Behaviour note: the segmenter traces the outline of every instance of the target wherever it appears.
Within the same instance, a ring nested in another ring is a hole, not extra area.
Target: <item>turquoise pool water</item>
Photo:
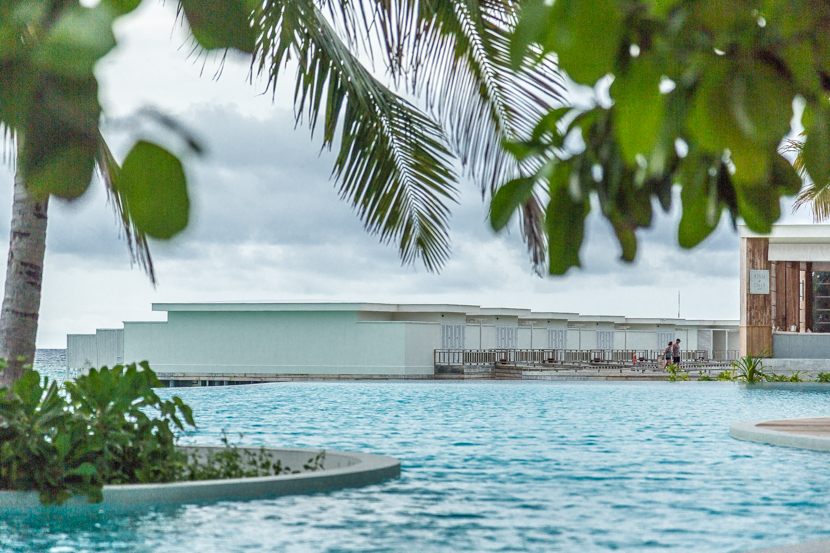
[[[87,519],[4,517],[0,525],[0,550],[56,553],[112,551],[168,552],[433,551],[537,551],[541,552],[670,551],[732,552],[830,537],[830,454],[752,444],[730,439],[727,426],[736,420],[830,415],[830,394],[780,391],[749,391],[730,383],[547,383],[339,382],[281,384],[164,390],[181,396],[195,410],[200,428],[186,439],[196,443],[217,443],[222,429],[244,433],[244,444],[359,450],[394,455],[403,461],[403,477],[376,486],[307,496],[153,509],[127,516],[97,515]],[[59,355],[39,365],[60,373]]]

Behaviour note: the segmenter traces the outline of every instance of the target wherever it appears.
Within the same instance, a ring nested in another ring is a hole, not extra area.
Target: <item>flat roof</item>
[[[350,302],[318,302],[284,301],[282,302],[209,302],[187,303],[152,303],[152,310],[168,312],[295,312],[299,311],[310,312],[375,312],[398,313],[456,313],[465,315],[522,316],[530,314],[529,309],[498,308],[482,308],[478,306],[454,304],[397,304]]]
[[[152,303],[152,311],[171,312],[374,312],[397,313],[450,313],[463,314],[469,317],[487,317],[506,316],[517,317],[521,320],[565,320],[571,323],[595,323],[600,322],[637,325],[648,324],[663,324],[679,326],[736,326],[739,320],[700,320],[669,318],[631,318],[615,315],[582,315],[577,313],[543,312],[534,312],[529,309],[511,308],[484,308],[479,306],[456,304],[401,304],[342,302],[305,302],[285,301],[283,302],[205,302],[183,303]]]
[[[769,234],[761,234],[755,233],[748,228],[744,223],[739,223],[739,232],[741,237],[769,238],[770,242],[783,243],[830,243],[830,224],[777,224],[773,225],[772,230]]]

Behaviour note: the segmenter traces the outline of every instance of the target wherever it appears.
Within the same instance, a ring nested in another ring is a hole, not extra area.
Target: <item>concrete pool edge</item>
[[[820,451],[830,451],[830,436],[811,434],[811,430],[816,431],[830,431],[830,418],[800,418],[802,419],[756,420],[738,422],[731,425],[728,431],[731,437],[740,440],[771,445]],[[825,553],[830,550],[830,540],[820,540],[748,551],[745,553]],[[763,428],[758,425],[769,425]]]
[[[825,553],[830,550],[830,540],[826,539],[824,540],[813,541],[790,545],[767,548],[749,551],[745,553]]]
[[[43,506],[40,502],[37,492],[0,491],[0,512],[12,512],[33,513],[43,511],[59,511],[65,513],[73,511],[87,512],[91,509],[110,508],[118,509],[155,505],[173,505],[234,500],[264,499],[286,495],[314,493],[369,485],[400,476],[401,464],[399,460],[389,456],[347,451],[326,450],[325,465],[333,467],[321,470],[274,476],[213,480],[191,481],[152,484],[106,485],[103,490],[103,503],[89,504],[84,497],[73,497],[61,506]],[[316,456],[322,449],[311,449],[265,448],[267,452],[287,465],[289,461],[298,467],[295,461]],[[193,447],[184,449],[205,451],[220,449],[215,447]],[[238,448],[243,452],[259,452],[260,448]]]
[[[788,431],[786,424],[777,425],[776,429],[768,427],[759,427],[759,425],[772,425],[776,423],[789,423],[796,428],[800,422],[815,421],[826,421],[825,427],[830,429],[830,418],[824,419],[789,419],[784,421],[762,420],[743,421],[732,424],[729,429],[730,436],[736,439],[758,443],[788,447],[807,449],[818,451],[830,451],[830,436],[819,435],[810,433],[804,430],[794,431]]]

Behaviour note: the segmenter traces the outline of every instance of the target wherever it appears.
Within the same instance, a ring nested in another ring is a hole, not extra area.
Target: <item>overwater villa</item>
[[[218,382],[260,381],[279,376],[432,378],[437,367],[459,365],[491,365],[495,363],[620,362],[656,358],[669,341],[680,337],[685,360],[732,360],[738,356],[739,321],[643,318],[603,315],[598,316],[464,305],[418,304],[343,303],[179,303],[175,304],[153,304],[153,310],[167,312],[167,322],[125,322],[123,329],[100,329],[95,334],[67,336],[67,366],[72,370],[148,359],[163,379],[174,381],[204,380]]]

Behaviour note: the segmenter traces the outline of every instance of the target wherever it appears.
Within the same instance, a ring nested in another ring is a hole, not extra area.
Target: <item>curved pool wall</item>
[[[36,492],[0,491],[0,513],[18,512],[23,513],[64,511],[82,514],[90,509],[127,510],[155,505],[171,505],[201,503],[229,500],[245,500],[269,498],[292,494],[304,494],[374,484],[400,476],[400,462],[392,457],[354,452],[326,451],[322,470],[311,471],[303,470],[303,466],[324,450],[268,448],[239,448],[239,453],[245,458],[248,454],[256,456],[264,452],[271,462],[279,461],[283,467],[299,470],[298,474],[217,480],[189,481],[157,484],[111,485],[104,486],[102,503],[89,504],[85,497],[75,497],[59,506],[42,506]],[[218,452],[220,447],[183,447],[188,454],[195,454],[201,457]]]
[[[731,383],[545,383],[516,382],[318,382],[162,390],[164,396],[179,395],[194,408],[199,430],[186,438],[191,444],[219,443],[223,429],[246,445],[356,451],[389,455],[402,460],[402,477],[376,485],[270,499],[159,507],[133,515],[92,514],[83,518],[9,516],[0,518],[0,551],[69,553],[80,552],[198,553],[410,551],[649,552],[668,551],[735,553],[830,538],[830,453],[770,446],[732,439],[727,431],[734,421],[828,416],[830,394],[750,389]]]
[[[732,424],[729,429],[730,436],[736,439],[764,444],[786,447],[799,448],[825,452],[830,451],[830,436],[824,436],[780,431],[773,428],[758,426],[759,424],[768,423],[768,420],[753,420],[751,421],[743,421]]]

